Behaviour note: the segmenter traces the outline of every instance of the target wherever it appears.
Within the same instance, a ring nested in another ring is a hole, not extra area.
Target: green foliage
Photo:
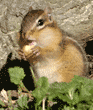
[[[14,110],[21,110],[18,108],[14,108]]]
[[[11,82],[17,85],[20,83],[20,82],[25,76],[23,68],[17,67],[13,67],[15,68],[9,68],[8,70],[10,77]]]
[[[53,99],[57,97],[64,102],[66,102],[69,106],[64,105],[63,108],[63,110],[65,109],[66,110],[75,110],[76,108],[74,106],[78,107],[77,108],[77,109],[78,110],[83,109],[81,110],[85,109],[85,110],[89,109],[93,109],[93,80],[92,80],[78,76],[75,76],[70,83],[66,83],[62,82],[63,83],[58,83],[56,82],[52,84],[49,86],[47,86],[47,90],[45,89],[46,92],[42,92],[38,93],[38,90],[40,89],[36,88],[32,93],[34,96],[35,97],[38,99],[38,98],[42,97],[41,100],[46,96],[47,96],[47,97],[49,101],[53,101]],[[38,80],[40,81],[42,82],[37,82],[37,85],[39,85],[39,83],[42,85],[43,85],[43,82],[44,83],[48,84],[49,83],[44,81],[46,80],[43,81],[45,82],[42,81],[41,80],[43,79],[41,78]],[[45,87],[41,86],[41,88],[46,88],[46,85]],[[46,93],[48,94],[45,95],[45,93]],[[33,94],[34,92],[35,94],[35,95]]]
[[[5,105],[0,99],[0,105],[5,106]]]
[[[2,108],[0,108],[0,110],[5,110]]]
[[[37,87],[32,93],[35,98],[36,96],[37,101],[37,105],[39,105],[42,101],[44,97],[46,97],[47,92],[48,94],[49,83],[47,78],[45,77],[41,77],[36,83]]]
[[[93,110],[93,80],[92,80],[78,76],[75,76],[70,83],[63,83],[65,82],[60,83],[54,82],[56,83],[50,84],[48,83],[48,79],[45,77],[43,77],[39,78],[39,79],[36,83],[36,88],[32,93],[33,96],[37,99],[36,102],[35,106],[39,109],[43,109],[40,107],[41,101],[42,103],[43,98],[47,97],[49,101],[54,101],[55,98],[57,98],[63,102],[66,103],[62,105],[60,109],[59,107],[58,110]],[[11,78],[11,82],[13,82],[18,85],[19,85],[21,81],[24,77],[25,76],[24,73],[23,69],[18,67],[13,67],[15,68],[9,68],[10,78]],[[18,100],[19,107],[20,106],[21,108],[25,108],[29,107],[27,105],[27,98],[25,97],[23,97]],[[13,110],[17,110],[16,108]]]
[[[26,95],[23,97],[22,95],[20,99],[19,98],[17,102],[21,109],[26,108],[28,108],[27,102],[28,100]]]

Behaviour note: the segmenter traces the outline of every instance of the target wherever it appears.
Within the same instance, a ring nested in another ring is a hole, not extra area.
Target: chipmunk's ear
[[[46,7],[44,11],[45,13],[50,14],[52,13],[52,9],[50,7]]]
[[[29,9],[29,11],[32,11],[33,10],[32,5]]]
[[[52,9],[50,7],[46,7],[44,11],[48,16],[48,17],[50,21],[53,21],[51,13],[52,13]]]

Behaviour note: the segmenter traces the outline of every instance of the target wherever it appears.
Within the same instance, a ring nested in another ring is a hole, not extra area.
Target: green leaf
[[[69,107],[65,105],[64,107],[65,108],[61,110],[75,110],[75,108],[74,107],[70,107],[69,105]]]
[[[15,68],[9,68],[8,71],[10,75],[10,78],[11,82],[17,85],[20,83],[20,82],[25,76],[23,68],[17,67],[13,67]]]
[[[5,110],[2,108],[0,108],[0,110]]]
[[[24,108],[29,108],[27,104],[27,100],[28,101],[26,94],[25,96],[22,95],[20,99],[19,98],[17,102],[20,107],[22,108],[26,107]]]
[[[0,100],[0,105],[5,106],[5,103],[4,105],[3,101]]]
[[[15,108],[12,110],[21,110],[19,108]]]
[[[88,107],[90,106],[85,103],[79,103],[77,106],[77,110],[89,110],[90,107]]]
[[[89,110],[93,110],[93,104],[92,104],[89,109]]]
[[[48,78],[44,77],[43,77],[39,78],[39,79],[36,83],[37,86],[39,87],[46,88],[46,90],[49,86]]]
[[[38,105],[40,104],[43,99],[46,95],[48,91],[49,86],[48,79],[49,78],[43,77],[39,78],[39,79],[36,83],[37,87],[32,93],[33,96],[37,99]]]

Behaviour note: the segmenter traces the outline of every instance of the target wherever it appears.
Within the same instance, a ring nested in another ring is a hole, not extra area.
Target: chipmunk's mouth
[[[34,45],[32,46],[37,46],[37,42],[34,40],[32,41],[30,41],[32,42],[28,44],[31,46]]]
[[[30,44],[29,42],[29,47],[30,45],[32,52],[33,50],[33,55],[39,56],[40,54],[38,47],[37,48],[38,45],[36,41],[37,40],[33,40]]]

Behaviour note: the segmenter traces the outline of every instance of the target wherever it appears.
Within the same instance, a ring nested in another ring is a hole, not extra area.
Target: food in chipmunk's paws
[[[37,44],[37,43],[33,41],[34,42],[29,43],[29,45],[24,45],[22,49],[26,57],[29,57],[33,55],[34,53],[37,57],[40,53],[36,46]]]

